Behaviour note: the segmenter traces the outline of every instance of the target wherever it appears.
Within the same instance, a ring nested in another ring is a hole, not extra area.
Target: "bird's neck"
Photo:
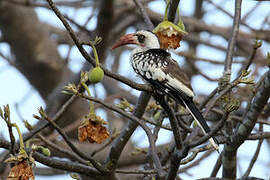
[[[136,48],[133,50],[133,54],[140,53],[140,52],[144,52],[150,49],[160,49],[160,45],[159,44],[155,44],[150,47],[146,46],[143,46],[145,47],[140,46]]]
[[[139,48],[135,48],[132,52],[134,52],[131,54],[135,54],[147,51],[149,48],[141,47],[137,47]]]

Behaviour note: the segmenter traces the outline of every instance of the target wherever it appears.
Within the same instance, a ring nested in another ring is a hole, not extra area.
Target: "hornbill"
[[[153,33],[149,31],[141,30],[133,34],[128,34],[120,38],[112,47],[112,50],[122,45],[133,44],[140,46],[133,50],[131,57],[131,63],[133,68],[136,73],[140,75],[143,79],[150,83],[157,92],[167,95],[182,105],[184,105],[193,117],[201,129],[206,136],[210,131],[210,129],[206,122],[204,118],[196,106],[193,101],[194,94],[187,76],[177,63],[166,50],[160,49],[160,45],[158,37]],[[213,147],[218,151],[218,145],[214,139],[210,136],[209,140]]]

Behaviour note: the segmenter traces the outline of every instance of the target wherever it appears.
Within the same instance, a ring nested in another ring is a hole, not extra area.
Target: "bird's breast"
[[[139,53],[133,54],[131,61],[132,66],[135,72],[141,76],[145,79],[151,79],[156,80],[163,81],[162,77],[160,75],[161,68],[166,67],[168,64],[168,62],[164,61],[155,54],[143,52],[141,52]]]

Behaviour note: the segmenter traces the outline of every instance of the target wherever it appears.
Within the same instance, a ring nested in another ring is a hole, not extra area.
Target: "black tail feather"
[[[201,113],[200,112],[192,100],[182,100],[187,109],[188,109],[194,118],[201,127],[204,132],[204,134],[206,134],[210,132],[210,129]]]
[[[184,100],[183,98],[179,97],[178,100],[179,101],[186,107],[193,117],[205,135],[207,135],[210,131],[210,129],[206,122],[204,118],[197,107],[196,106],[191,98],[186,99]],[[211,137],[210,139],[209,137],[209,141],[215,149],[219,152],[218,149],[218,142],[216,138],[215,137]]]
[[[165,92],[168,96],[172,98],[180,104],[186,107],[189,111],[205,135],[207,135],[210,131],[210,129],[206,122],[204,118],[197,107],[196,106],[193,101],[193,98],[186,95],[186,94],[176,90],[172,87],[169,88],[164,86],[164,85],[153,80],[148,80],[151,84],[155,86],[155,89],[159,92],[163,93]],[[209,140],[213,147],[218,151],[218,142],[215,137],[210,137]]]

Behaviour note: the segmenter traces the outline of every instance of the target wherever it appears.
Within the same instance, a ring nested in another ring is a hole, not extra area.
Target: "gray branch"
[[[243,122],[236,131],[236,133],[232,136],[231,141],[230,143],[225,145],[223,152],[222,162],[223,166],[223,177],[226,178],[236,178],[236,155],[237,150],[240,146],[247,139],[255,125],[259,116],[268,100],[270,95],[270,71],[268,71],[266,76],[263,82],[260,86],[252,102],[250,108],[246,111],[248,112],[244,118]]]

